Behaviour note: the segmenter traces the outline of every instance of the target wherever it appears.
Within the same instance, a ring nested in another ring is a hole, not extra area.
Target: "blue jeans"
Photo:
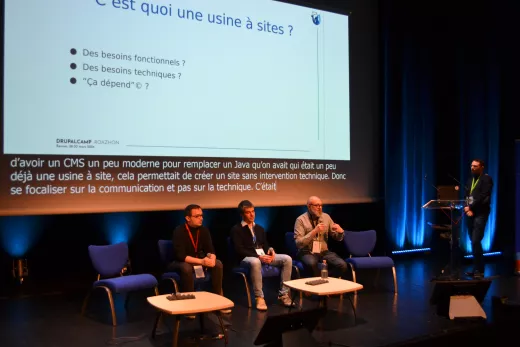
[[[262,277],[261,270],[262,264],[258,257],[245,257],[241,262],[241,267],[250,267],[250,275],[253,286],[255,297],[264,297],[263,290]],[[289,281],[291,279],[292,269],[292,259],[290,256],[283,254],[276,254],[274,260],[268,265],[275,267],[281,267],[281,284],[285,281]],[[289,290],[285,285],[281,285],[281,288],[279,294],[280,296],[288,294]]]
[[[489,214],[483,214],[475,215],[472,217],[467,217],[466,220],[468,230],[468,234],[471,240],[474,266],[474,271],[478,271],[483,274],[485,267],[484,261],[483,250],[481,242],[482,241]]]

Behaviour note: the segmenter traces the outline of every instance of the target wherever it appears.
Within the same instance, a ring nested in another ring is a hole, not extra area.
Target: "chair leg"
[[[353,282],[357,283],[356,280],[356,273],[353,265],[351,264],[349,264],[349,265],[351,269],[352,274]],[[357,295],[357,291],[355,291],[354,294]]]
[[[107,293],[111,310],[112,322],[113,326],[117,326],[117,322],[114,305],[113,297],[111,291],[108,287],[100,286],[101,287],[96,287],[90,290],[84,300],[81,313],[82,317],[84,315],[93,289],[100,288],[104,289]],[[128,295],[127,293],[127,299],[125,300],[128,300]],[[125,309],[126,307],[126,301],[125,303]]]
[[[353,265],[350,264],[351,270],[353,281],[353,282],[357,283],[356,280],[356,273]]]
[[[293,267],[297,276],[298,279],[301,278],[299,270],[297,266],[293,265]]]
[[[85,298],[82,306],[81,315],[83,316],[85,313],[87,306],[88,303],[92,292],[92,289],[90,289],[87,294]]]
[[[393,278],[394,284],[394,293],[396,294],[398,293],[398,289],[396,276],[396,272],[395,267],[392,267]]]
[[[108,288],[103,286],[98,288],[104,288],[107,293],[111,310],[112,320],[112,322],[113,326],[117,326],[117,322],[116,315],[115,311],[113,298],[111,290]]]
[[[159,286],[155,286],[154,288],[154,292],[156,296],[160,295],[160,293],[158,287]]]
[[[178,285],[175,279],[172,278],[171,280],[173,284],[174,288],[176,294],[179,293]]]
[[[237,274],[240,274],[243,278],[248,301],[248,307],[250,308],[252,307],[250,291],[247,278],[245,274],[240,272]]]
[[[178,289],[178,285],[175,279],[171,278],[166,278],[161,281],[171,281],[172,284],[174,289],[174,293],[176,294],[180,291]],[[157,295],[159,295],[158,293]]]

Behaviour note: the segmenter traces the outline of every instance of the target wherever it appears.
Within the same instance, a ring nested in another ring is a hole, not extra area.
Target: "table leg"
[[[288,313],[292,311],[291,310],[295,305],[294,306],[296,295],[297,297],[298,293],[302,293],[300,292],[295,290],[291,290],[291,305],[288,309]],[[302,310],[302,306],[300,302],[300,310]]]
[[[224,324],[222,320],[221,313],[220,311],[215,311],[213,312],[217,317],[219,321],[219,324],[221,328],[224,333],[223,334],[219,333],[205,333],[205,323],[204,321],[206,313],[201,313],[199,314],[200,320],[200,327],[201,331],[200,334],[195,336],[191,337],[191,339],[196,340],[215,340],[224,338],[227,339],[227,334],[226,336]]]
[[[357,318],[356,309],[354,304],[352,300],[352,294],[347,293],[348,298],[350,302],[352,309],[353,309],[355,324],[357,324]]]
[[[216,313],[216,314],[221,328],[224,336],[224,342],[226,346],[228,343],[228,335],[223,322],[222,318],[222,314],[219,312]]]
[[[320,300],[319,307],[325,307],[323,308],[328,309],[328,296],[326,295],[324,295],[320,297]]]
[[[204,321],[204,314],[200,313],[202,314],[199,314],[199,320],[200,324],[201,334],[204,334],[204,326],[205,328]]]
[[[159,323],[162,316],[162,312],[158,312],[156,317],[154,325],[152,331],[152,338],[155,339],[156,335],[156,333],[157,327]]]
[[[180,323],[180,315],[176,315],[173,317],[175,317],[173,333],[173,347],[177,347],[178,345],[178,339]]]

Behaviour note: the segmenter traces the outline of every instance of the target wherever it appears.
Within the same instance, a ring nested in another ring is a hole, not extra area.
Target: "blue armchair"
[[[171,240],[158,240],[158,244],[159,254],[161,262],[163,269],[166,269],[169,263],[173,261],[173,245]],[[178,288],[178,282],[180,282],[180,277],[178,273],[174,272],[168,272],[168,271],[161,274],[161,281],[171,281],[174,288],[175,293],[178,293],[179,289]]]
[[[293,260],[293,267],[296,273],[298,278],[300,278],[303,273],[304,269],[303,263],[300,261],[296,259],[298,249],[297,249],[294,237],[294,232],[288,232],[286,233],[285,234],[285,243],[288,253],[288,254]]]
[[[246,294],[248,301],[248,307],[251,308],[252,306],[251,293],[248,282],[250,271],[249,267],[243,267],[239,266],[233,268],[232,272],[238,275],[242,276],[244,282]],[[262,266],[261,273],[263,278],[274,277],[278,277],[282,274],[280,268],[264,264]],[[227,237],[228,258],[232,261],[236,258],[236,253],[232,242],[231,237]]]
[[[174,259],[173,240],[159,240],[158,243],[159,252],[162,264],[166,268]],[[171,280],[174,286],[176,294],[178,291],[178,282],[180,282],[180,275],[176,272],[166,272],[161,275],[161,280]],[[207,272],[204,278],[194,278],[195,287],[197,288],[204,283],[210,281],[211,277]]]
[[[394,262],[389,256],[370,256],[375,246],[377,239],[376,231],[372,230],[355,232],[351,231],[345,231],[344,242],[347,250],[350,254],[350,257],[344,260],[351,266],[353,281],[356,282],[356,270],[361,269],[373,269],[392,268],[394,287],[394,292],[398,293],[395,266]]]
[[[157,278],[149,274],[123,275],[123,271],[127,266],[129,261],[128,250],[128,246],[125,242],[112,245],[98,246],[92,245],[88,247],[89,254],[93,267],[98,272],[97,279],[93,284],[84,301],[82,309],[82,315],[84,315],[92,291],[99,288],[104,289],[107,293],[111,310],[113,326],[117,326],[117,322],[113,298],[113,294],[122,293],[129,293],[135,291],[147,289],[154,289],[155,294],[159,295]]]

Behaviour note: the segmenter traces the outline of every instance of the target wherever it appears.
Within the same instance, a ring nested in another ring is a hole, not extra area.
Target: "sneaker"
[[[292,300],[290,296],[287,294],[278,297],[278,299],[285,307],[291,307],[295,306],[295,304]]]
[[[257,310],[261,311],[265,311],[267,310],[267,306],[264,298],[262,297],[256,297],[256,306]]]
[[[224,309],[219,311],[223,314],[229,314],[233,311],[230,309]]]

